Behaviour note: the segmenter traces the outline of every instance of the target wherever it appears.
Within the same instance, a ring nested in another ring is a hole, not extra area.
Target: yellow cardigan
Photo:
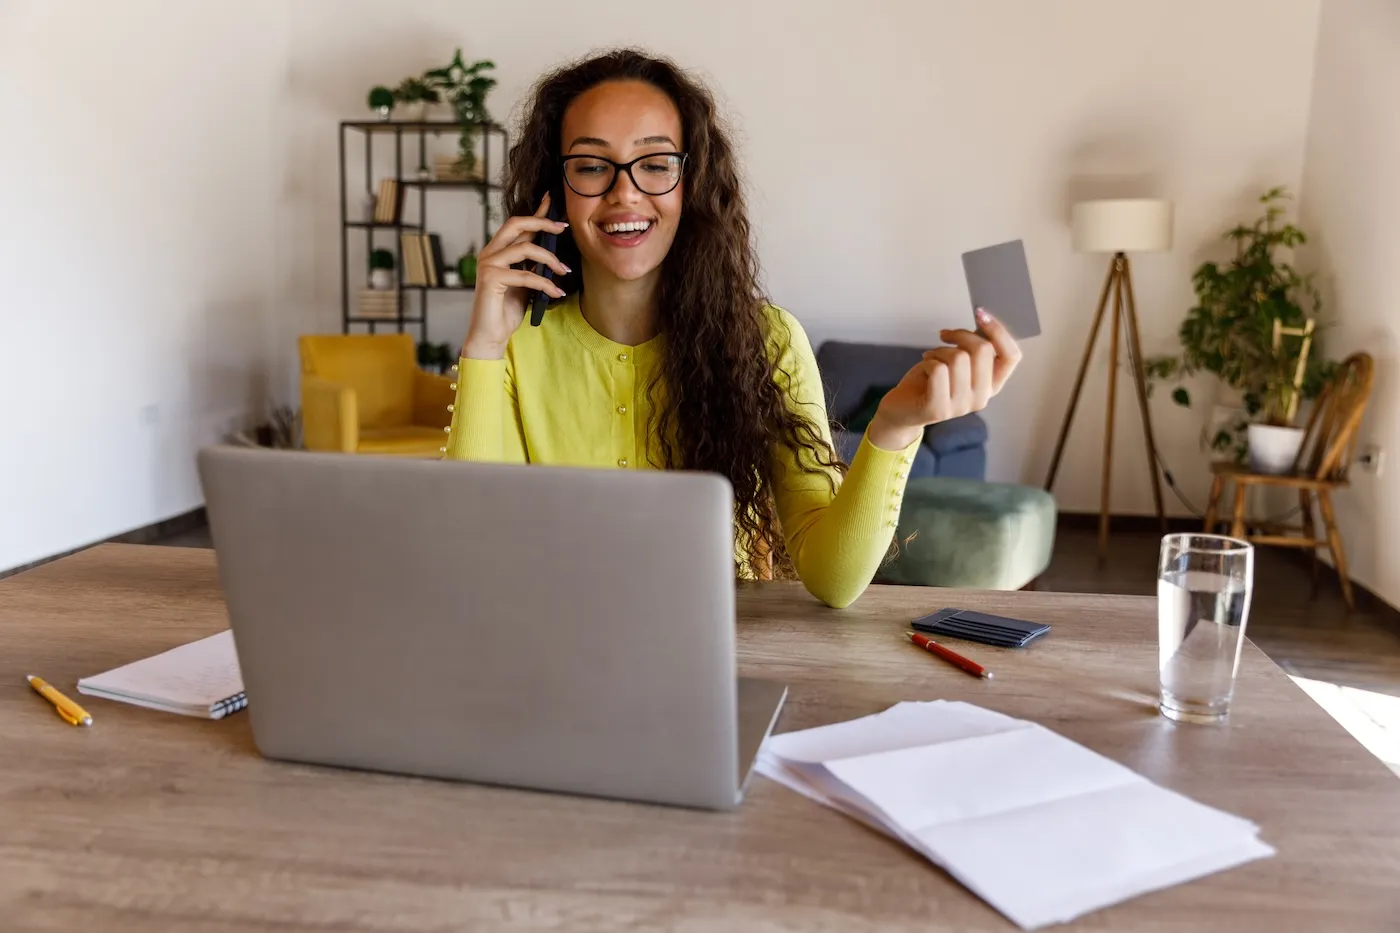
[[[650,468],[650,411],[646,388],[658,364],[661,336],[637,346],[620,345],[600,335],[583,318],[576,295],[552,305],[540,327],[522,326],[513,334],[504,360],[460,360],[453,415],[444,452],[448,459],[593,467]],[[811,594],[833,607],[849,606],[867,587],[888,549],[897,522],[905,483],[918,442],[901,451],[886,451],[863,439],[844,481],[834,471],[811,474],[799,468],[794,450],[775,449],[771,466],[777,513],[795,569]],[[784,310],[769,305],[769,351],[778,360],[777,377],[795,409],[801,409],[827,442],[831,442],[821,381],[810,343],[798,322]],[[827,473],[839,489],[833,496]]]

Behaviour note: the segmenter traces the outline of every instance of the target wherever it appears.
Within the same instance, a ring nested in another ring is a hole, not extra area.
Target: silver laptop
[[[732,492],[722,477],[694,473],[530,467],[219,447],[200,451],[199,469],[257,748],[270,758],[722,810],[738,805],[758,749],[774,723],[787,691],[782,685],[736,678]]]

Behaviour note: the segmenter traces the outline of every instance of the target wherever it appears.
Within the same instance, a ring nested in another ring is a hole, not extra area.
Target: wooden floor
[[[1347,613],[1335,581],[1325,574],[1317,599],[1312,598],[1309,574],[1297,557],[1275,549],[1261,548],[1257,559],[1255,593],[1246,631],[1251,639],[1288,673],[1316,680],[1400,696],[1400,627],[1395,626],[1396,611],[1363,602],[1356,612]],[[1155,531],[1114,530],[1108,559],[1101,567],[1097,560],[1096,529],[1066,524],[1059,531],[1051,567],[1038,581],[1038,588],[1055,591],[1155,595],[1160,535]],[[159,540],[160,545],[210,546],[206,527]]]
[[[1347,611],[1334,577],[1324,568],[1319,594],[1313,599],[1309,571],[1298,555],[1271,548],[1259,548],[1256,556],[1255,587],[1246,634],[1288,673],[1322,681],[1400,696],[1400,634],[1395,625],[1396,611],[1363,598],[1354,612]],[[1101,567],[1097,560],[1097,529],[1061,525],[1051,566],[1038,582],[1040,588],[1057,591],[1155,595],[1160,535],[1155,531],[1113,531],[1107,560]]]

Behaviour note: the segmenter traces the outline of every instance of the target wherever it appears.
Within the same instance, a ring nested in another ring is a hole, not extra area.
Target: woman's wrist
[[[475,338],[469,334],[461,349],[461,357],[465,359],[488,360],[499,360],[505,358],[506,343],[502,343]]]
[[[891,423],[887,415],[877,410],[876,415],[872,418],[866,433],[867,440],[875,447],[888,451],[898,451],[906,449],[922,437],[924,429],[924,425],[900,425]]]

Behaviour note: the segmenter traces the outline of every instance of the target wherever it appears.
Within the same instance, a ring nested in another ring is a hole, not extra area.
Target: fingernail
[[[984,324],[992,322],[992,317],[984,308],[978,307],[975,312],[977,318],[979,322]]]
[[[561,267],[566,275],[572,272],[572,268],[565,264],[561,263]]]

